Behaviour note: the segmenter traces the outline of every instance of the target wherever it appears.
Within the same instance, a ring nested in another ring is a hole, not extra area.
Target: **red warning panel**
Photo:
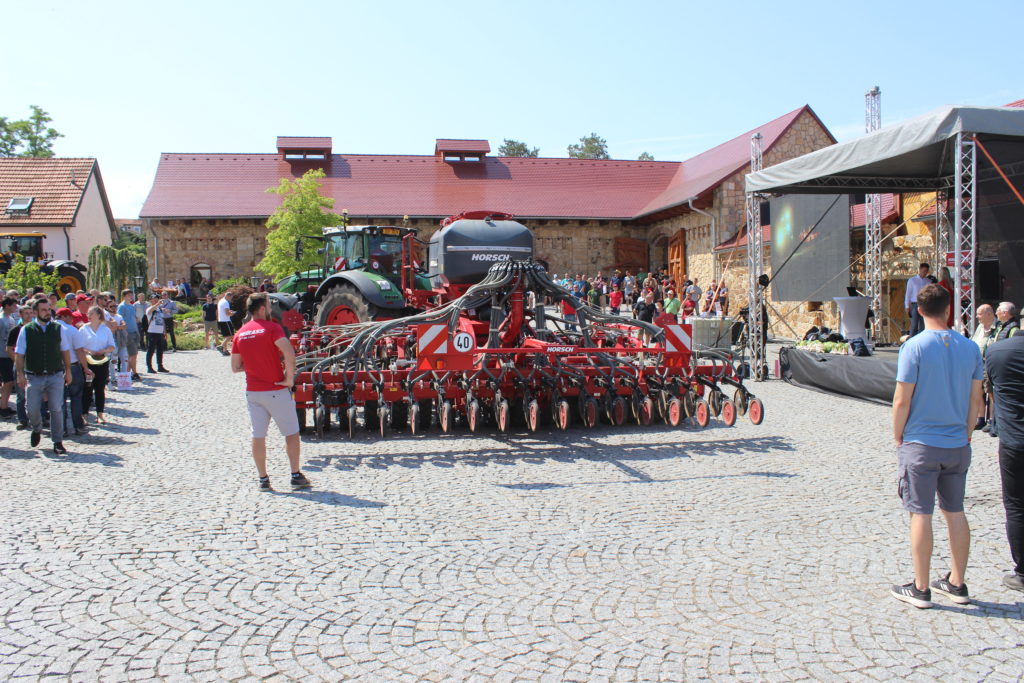
[[[472,369],[474,362],[475,341],[472,336],[464,332],[459,332],[453,341],[449,336],[447,324],[427,324],[417,326],[417,368],[423,370],[443,371]]]

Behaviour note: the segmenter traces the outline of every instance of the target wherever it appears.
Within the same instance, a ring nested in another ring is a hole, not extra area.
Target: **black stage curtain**
[[[780,366],[782,378],[795,386],[882,404],[891,404],[896,385],[897,364],[893,361],[887,361],[872,357],[860,357],[809,352],[798,350],[792,347],[783,347],[780,351]]]

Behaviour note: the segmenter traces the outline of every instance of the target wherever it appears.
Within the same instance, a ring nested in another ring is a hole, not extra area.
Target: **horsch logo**
[[[471,257],[471,261],[506,261],[510,259],[510,254],[478,253],[474,253]]]

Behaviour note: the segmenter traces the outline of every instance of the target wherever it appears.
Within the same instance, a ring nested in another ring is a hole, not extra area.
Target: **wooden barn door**
[[[669,239],[668,250],[668,266],[670,277],[675,280],[677,284],[681,286],[685,272],[686,266],[685,230],[680,229]]]

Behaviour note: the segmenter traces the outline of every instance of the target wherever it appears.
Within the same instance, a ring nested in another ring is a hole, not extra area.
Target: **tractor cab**
[[[14,262],[14,257],[21,254],[27,262],[41,262],[44,256],[43,247],[44,234],[35,232],[33,233],[0,233],[0,272],[6,272]]]

